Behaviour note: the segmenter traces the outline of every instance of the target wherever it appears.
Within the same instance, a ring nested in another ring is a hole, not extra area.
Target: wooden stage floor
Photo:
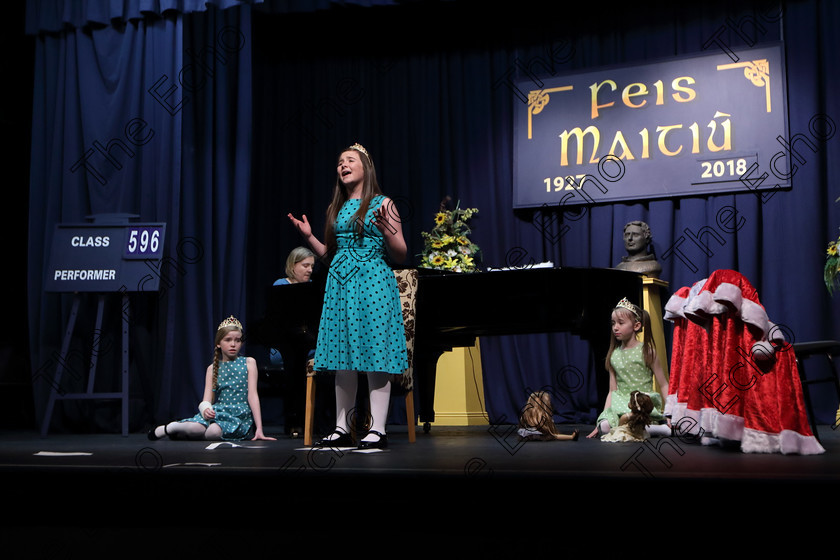
[[[415,443],[408,443],[405,426],[390,427],[388,449],[370,452],[347,449],[313,451],[269,426],[266,433],[279,436],[277,441],[225,443],[162,440],[151,442],[142,434],[51,434],[43,438],[35,431],[0,431],[0,468],[3,508],[10,517],[3,522],[4,541],[50,548],[46,558],[86,542],[124,544],[128,533],[136,546],[152,546],[142,535],[166,533],[173,528],[192,543],[191,535],[212,539],[222,533],[238,544],[245,538],[268,534],[303,543],[318,542],[318,535],[360,533],[372,526],[388,526],[387,534],[434,535],[456,530],[473,535],[489,548],[496,539],[514,538],[518,525],[549,523],[594,523],[607,504],[616,511],[630,512],[637,502],[662,520],[677,513],[696,515],[698,505],[738,511],[755,520],[769,507],[775,516],[784,502],[801,516],[814,516],[815,499],[833,507],[840,489],[840,433],[829,425],[818,427],[825,454],[814,456],[753,454],[671,438],[656,438],[647,443],[612,444],[584,438],[592,426],[559,425],[564,433],[578,426],[582,436],[577,442],[517,442],[511,425],[492,427],[434,427],[428,434],[419,429]],[[214,544],[211,548],[217,552],[233,544]]]

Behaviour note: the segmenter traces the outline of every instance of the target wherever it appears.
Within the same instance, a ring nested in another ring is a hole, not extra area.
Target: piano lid
[[[504,270],[463,274],[418,269],[420,274],[417,296],[417,329],[424,331],[433,331],[443,335],[468,332],[477,336],[569,331],[588,337],[602,331],[607,337],[611,311],[617,302],[624,297],[641,304],[642,292],[642,276],[634,272],[614,269],[565,267]]]

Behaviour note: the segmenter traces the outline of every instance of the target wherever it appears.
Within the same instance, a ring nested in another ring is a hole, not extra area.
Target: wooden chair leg
[[[415,423],[416,424],[414,409],[413,391],[408,391],[405,398],[406,398],[407,421],[409,442],[414,443],[416,439]]]
[[[304,429],[304,446],[310,446],[313,444],[313,439],[315,403],[316,380],[314,375],[307,375],[306,382],[305,422]]]

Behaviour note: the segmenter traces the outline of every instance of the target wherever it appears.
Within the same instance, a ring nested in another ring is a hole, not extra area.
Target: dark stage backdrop
[[[163,294],[133,294],[133,425],[192,413],[200,394],[215,325],[227,314],[238,314],[246,324],[263,313],[265,287],[282,274],[284,256],[300,242],[285,215],[304,214],[321,230],[338,151],[358,140],[372,153],[383,190],[399,203],[413,265],[443,197],[480,210],[471,223],[486,266],[505,266],[513,254],[570,267],[611,267],[624,255],[621,231],[626,222],[641,219],[652,227],[655,249],[672,292],[721,268],[739,269],[755,284],[772,320],[787,326],[797,341],[840,337],[837,300],[830,299],[821,279],[826,245],[840,227],[838,140],[823,127],[840,119],[833,79],[838,69],[840,5],[826,1],[738,1],[685,7],[671,2],[649,2],[643,10],[607,8],[597,14],[556,14],[543,3],[530,4],[526,13],[511,7],[499,15],[473,12],[466,2],[336,3],[326,1],[303,8],[291,2],[231,3],[149,13],[60,13],[31,10],[26,25],[37,40],[30,191],[29,324],[33,371],[49,361],[62,337],[70,295],[45,294],[39,289],[51,231],[57,221],[77,221],[96,212],[138,213],[143,221],[167,221],[171,267]],[[801,161],[791,189],[762,199],[751,193],[588,206],[577,214],[513,209],[513,104],[523,102],[511,84],[525,76],[547,77],[601,66],[630,64],[702,52],[732,50],[782,40],[787,66],[790,135],[820,135],[811,148],[800,142]],[[514,422],[530,388],[558,388],[557,373],[575,367],[587,381],[559,403],[557,421],[592,422],[601,406],[594,378],[606,375],[600,362],[577,337],[560,334],[485,339],[481,346],[487,411],[491,422]],[[93,143],[118,136],[132,117],[143,117],[156,131],[154,139],[109,171],[108,186],[70,169]],[[716,216],[732,207],[743,220],[735,234],[720,230]],[[822,422],[832,421],[837,399],[829,393],[818,400]],[[154,84],[179,86],[168,106],[148,91]],[[65,428],[81,424],[86,411],[68,405],[61,416]],[[487,302],[439,302],[456,314]],[[40,413],[48,385],[43,377],[32,386]],[[691,244],[690,235],[703,233],[707,249]],[[208,57],[195,59],[209,44],[220,47]],[[100,425],[108,425],[115,413],[105,409]]]

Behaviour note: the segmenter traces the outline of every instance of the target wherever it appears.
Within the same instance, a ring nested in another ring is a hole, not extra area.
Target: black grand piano
[[[608,328],[610,311],[621,298],[626,297],[638,304],[642,302],[642,276],[633,272],[615,269],[562,267],[558,268],[529,268],[460,274],[418,268],[414,375],[418,417],[427,432],[434,419],[434,399],[437,362],[442,353],[456,347],[473,345],[477,337],[554,332],[569,332],[588,342],[597,357],[606,355],[609,333]],[[253,324],[248,339],[280,350],[290,371],[299,370],[303,378],[308,351],[314,348],[323,298],[324,281],[315,281],[305,284],[269,287],[264,317]],[[450,311],[451,307],[440,302],[464,302],[457,314]],[[599,387],[599,398],[606,396],[606,387]]]

